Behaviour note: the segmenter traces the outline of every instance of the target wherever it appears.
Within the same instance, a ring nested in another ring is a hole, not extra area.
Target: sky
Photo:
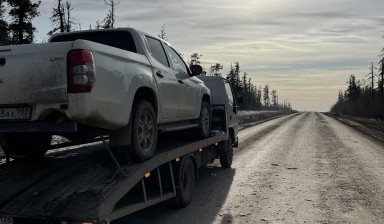
[[[379,54],[384,45],[384,0],[378,0],[254,0],[196,0],[192,1],[178,0],[121,0],[116,9],[116,27],[132,27],[157,36],[165,23],[165,31],[172,46],[184,55],[184,59],[188,60],[188,56],[195,52],[203,55],[201,58],[202,66],[209,70],[210,65],[220,63],[224,65],[223,74],[227,74],[232,62],[239,62],[241,71],[247,73],[254,85],[261,87],[267,84],[278,93],[280,103],[285,99],[291,103],[294,109],[302,111],[328,111],[336,101],[339,90],[345,90],[349,76],[354,73],[358,79],[366,79],[371,63],[377,64]],[[74,7],[73,16],[78,24],[77,29],[88,29],[90,25],[94,26],[96,21],[104,18],[108,9],[103,0],[71,0]],[[39,10],[41,15],[33,21],[37,29],[36,42],[48,40],[46,33],[52,28],[50,18],[55,0],[43,0]]]

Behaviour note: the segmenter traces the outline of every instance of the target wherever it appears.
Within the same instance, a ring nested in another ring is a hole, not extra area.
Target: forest
[[[347,83],[347,89],[344,91],[340,90],[338,94],[338,99],[336,103],[332,106],[331,111],[332,113],[342,115],[346,115],[363,118],[371,118],[381,120],[384,118],[384,82],[383,84],[384,73],[383,69],[384,65],[384,48],[380,51],[379,58],[377,63],[378,67],[375,67],[375,63],[373,61],[369,69],[369,73],[366,75],[367,79],[357,80],[355,74],[351,74]]]

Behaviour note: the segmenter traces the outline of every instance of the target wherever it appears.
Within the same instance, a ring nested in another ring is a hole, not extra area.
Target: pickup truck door
[[[174,70],[175,74],[178,84],[178,107],[179,105],[177,116],[179,118],[193,118],[198,114],[199,106],[197,103],[198,99],[198,82],[195,77],[190,77],[187,66],[177,52],[167,45],[165,43],[164,45],[169,61],[170,67]]]
[[[162,119],[174,119],[177,117],[178,107],[178,103],[179,86],[173,70],[169,66],[168,60],[166,56],[165,52],[160,41],[154,38],[147,36],[145,36],[150,51],[150,55],[154,71],[155,78],[157,83],[159,94],[159,108],[161,112]]]

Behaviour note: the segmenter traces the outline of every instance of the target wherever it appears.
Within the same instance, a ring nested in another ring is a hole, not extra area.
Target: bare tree
[[[107,29],[110,28],[114,28],[116,15],[115,14],[115,7],[120,4],[120,1],[116,3],[114,0],[104,0],[104,2],[108,7],[109,5],[110,9],[107,14],[103,21],[103,25],[102,27]]]
[[[73,29],[73,25],[75,24],[74,19],[71,15],[72,10],[74,9],[72,5],[69,1],[64,2],[63,4],[62,0],[57,0],[57,4],[55,8],[53,8],[52,15],[50,18],[53,24],[53,29],[47,33],[49,34],[47,35],[53,35],[54,33],[61,32],[59,33],[67,32],[71,32]]]
[[[374,69],[378,69],[377,68],[373,66],[373,61],[370,67],[370,73],[368,73],[368,80],[372,81],[371,82],[371,87],[370,89],[372,97],[374,94],[374,78],[375,76]]]
[[[65,11],[66,9],[65,14],[66,12],[65,20],[66,18],[65,24],[65,28],[66,32],[70,32],[72,31],[72,27],[74,23],[75,23],[73,17],[72,19],[71,13],[74,8],[70,2],[68,1],[66,1],[65,6]]]
[[[52,15],[50,18],[53,24],[53,29],[47,33],[49,34],[47,35],[52,35],[58,31],[63,32],[65,31],[65,22],[64,24],[65,18],[64,19],[65,9],[63,3],[62,5],[62,0],[57,0],[56,7],[55,6],[52,10]]]

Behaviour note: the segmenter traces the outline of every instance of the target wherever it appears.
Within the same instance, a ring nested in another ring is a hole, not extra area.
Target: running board
[[[198,127],[198,124],[183,124],[185,125],[170,126],[166,127],[168,126],[159,127],[159,130],[162,132],[167,132],[183,130],[188,129],[194,128]]]

